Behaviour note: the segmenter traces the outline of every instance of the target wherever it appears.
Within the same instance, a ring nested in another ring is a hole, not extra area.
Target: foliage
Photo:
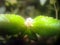
[[[35,41],[34,40],[38,42],[40,40],[36,40],[38,39],[42,37],[46,37],[46,38],[51,37],[58,36],[60,33],[59,34],[60,30],[60,20],[55,19],[51,17],[43,16],[37,16],[36,19],[35,17],[31,26],[29,25],[30,26],[25,25],[25,21],[24,18],[18,15],[12,14],[0,14],[0,34],[1,36],[5,36],[5,40],[3,37],[3,41],[5,41],[5,44],[8,40],[9,42],[9,39],[13,37],[18,37],[18,34],[20,36],[19,39],[21,38],[22,39],[21,42],[22,40],[27,42],[24,42],[28,44],[27,45],[31,43],[31,40]],[[31,22],[30,18],[28,21],[30,21],[26,24],[30,24],[31,23],[30,20]],[[22,21],[21,22],[21,20],[22,20]],[[10,37],[10,36],[11,36],[12,37]],[[40,36],[41,36],[41,37],[40,37]]]
[[[0,14],[0,36],[1,34],[6,35],[6,34],[11,35],[12,33],[12,35],[24,30],[25,29],[24,25],[24,21],[25,21],[21,16],[13,14]],[[22,21],[21,22],[21,20],[22,20]]]
[[[59,15],[60,15],[59,12],[60,11],[59,1],[58,0],[42,0],[42,2],[41,2],[41,0],[5,0],[4,2],[3,0],[1,1],[1,6],[0,7],[3,7],[4,8],[4,11],[2,11],[2,13],[10,13],[11,14],[11,13],[18,14],[24,16],[26,18],[26,17],[36,17],[37,15],[40,15],[43,14],[43,15],[51,16],[56,18],[59,18]],[[45,1],[43,6],[40,4],[43,3],[43,1]],[[0,10],[2,10],[0,9]],[[1,13],[1,11],[0,12]],[[38,12],[38,13],[37,13]]]
[[[50,36],[57,35],[60,29],[59,26],[60,28],[60,24],[59,20],[57,20],[51,17],[43,16],[37,16],[34,20],[33,27],[35,32],[39,34],[41,36]]]
[[[46,39],[46,37],[42,37],[43,35],[48,36],[49,35],[49,36],[52,36],[52,33],[54,35],[58,34],[59,32],[58,30],[59,30],[59,28],[60,26],[59,26],[60,24],[58,25],[58,23],[59,21],[54,19],[55,17],[56,19],[60,19],[60,5],[59,5],[60,4],[60,1],[59,0],[0,0],[0,14],[9,15],[9,16],[2,16],[0,17],[1,20],[1,17],[2,17],[3,21],[2,22],[0,22],[2,26],[0,26],[0,27],[4,27],[4,29],[7,29],[8,26],[9,30],[4,30],[4,31],[0,30],[1,33],[1,35],[2,33],[4,34],[2,38],[0,37],[0,40],[2,40],[2,41],[0,41],[0,44],[3,41],[5,44],[2,43],[1,45],[5,45],[6,44],[6,45],[19,45],[20,44],[20,45],[33,45],[33,44],[31,44],[32,41],[34,43],[34,45],[45,45],[46,41],[49,42],[49,39],[52,40],[52,38],[50,37]],[[32,29],[33,27],[28,28],[22,23],[25,21],[24,19],[28,17],[34,18],[34,20],[35,21],[33,25],[34,25],[34,30]],[[22,31],[22,33],[21,33],[22,35],[20,35],[18,34],[18,35],[16,35],[16,32],[18,33],[19,31]],[[43,18],[44,17],[44,19],[46,19],[47,21],[49,21],[49,22],[42,21],[42,19],[41,18]],[[12,37],[7,35],[7,36],[5,34],[13,34],[13,36]],[[40,18],[40,17],[36,17],[36,16],[45,15]],[[14,15],[13,17],[15,18],[12,18],[12,20],[11,20],[11,16],[10,15]],[[45,16],[47,15],[47,16],[52,16],[48,18],[47,17],[44,17]],[[21,15],[16,17],[15,14]],[[56,39],[55,36],[53,36],[53,39]],[[42,6],[42,2],[44,2]],[[21,17],[20,16],[23,16],[24,18]],[[53,23],[55,24],[52,26]],[[29,36],[25,35],[28,34]],[[54,18],[51,18],[51,17],[54,17]],[[41,22],[40,22],[40,19],[41,19]],[[51,19],[51,22],[50,22],[50,19]],[[10,23],[8,21],[10,20]],[[42,28],[41,28],[41,25],[42,25]],[[42,22],[43,24],[40,23]],[[14,30],[11,29],[13,28]],[[6,18],[8,18],[8,20]],[[22,20],[22,22],[20,22]],[[7,25],[7,23],[9,24]],[[12,24],[10,24],[11,22]],[[16,23],[18,23],[17,25]],[[36,24],[38,25],[36,26]],[[47,24],[47,26],[45,24]],[[51,25],[49,25],[50,23]],[[47,28],[47,26],[49,27]],[[37,28],[35,28],[35,27],[37,27]],[[49,30],[51,28],[51,30]],[[16,31],[18,29],[18,31]],[[24,29],[26,29],[26,31]],[[45,30],[47,30],[46,32]],[[44,31],[44,33],[42,33]],[[35,33],[37,33],[36,35]],[[40,35],[42,35],[41,37]],[[27,41],[27,43],[25,43]],[[42,42],[44,42],[43,44]],[[21,44],[22,42],[23,44]],[[47,45],[49,45],[48,43]],[[22,24],[23,24],[23,27]],[[39,28],[40,25],[40,28]],[[41,29],[41,30],[38,29]],[[14,38],[17,37],[17,38]],[[15,44],[18,43],[18,44]],[[43,1],[41,2],[41,1]],[[37,19],[39,19],[37,20]],[[55,27],[55,26],[57,26]],[[44,27],[46,27],[44,28]],[[43,30],[42,29],[43,28]],[[56,28],[54,29],[54,28]],[[23,29],[21,30],[21,29]],[[7,32],[8,31],[8,33]],[[39,31],[41,31],[39,32]],[[50,31],[48,32],[48,31]],[[51,32],[51,34],[50,33]],[[56,33],[56,32],[58,32]],[[23,36],[25,36],[23,37]],[[56,36],[56,37],[58,37]],[[29,39],[29,38],[31,38]],[[58,40],[60,40],[58,39]],[[45,2],[44,1],[45,1]],[[35,17],[36,17],[36,18]],[[18,20],[18,21],[17,20]],[[20,21],[19,20],[20,20]],[[54,20],[54,21],[53,21]],[[7,22],[6,21],[7,21]],[[3,23],[2,23],[3,22]],[[15,22],[15,23],[14,22]],[[38,23],[38,24],[37,23]],[[19,25],[20,24],[20,25]],[[44,24],[44,25],[43,25]],[[48,25],[49,25],[49,26]],[[16,27],[17,26],[17,27]],[[21,27],[22,26],[22,27]],[[52,27],[51,27],[52,26]],[[49,29],[48,28],[49,28]],[[36,29],[36,30],[35,30]],[[37,31],[38,30],[38,31]],[[55,31],[54,31],[55,30]],[[4,33],[5,32],[5,33]],[[41,33],[40,33],[41,32]],[[48,33],[48,34],[47,34]],[[14,34],[15,34],[15,35]],[[38,37],[38,38],[37,38]],[[30,40],[31,39],[31,40]],[[48,41],[47,41],[48,40]],[[60,42],[59,42],[60,43]],[[29,43],[29,44],[28,43]],[[41,43],[42,43],[42,44]]]

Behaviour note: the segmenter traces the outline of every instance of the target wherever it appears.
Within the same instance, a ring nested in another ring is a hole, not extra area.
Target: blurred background
[[[33,18],[39,15],[44,15],[51,16],[58,19],[60,18],[59,14],[60,15],[59,11],[60,13],[60,4],[59,6],[60,2],[59,0],[0,0],[0,14],[6,14],[6,13],[10,14],[14,13],[12,14],[17,14],[21,15],[25,18],[28,17],[32,17]]]
[[[35,17],[40,15],[50,16],[56,18],[56,19],[60,19],[60,1],[59,0],[0,0],[0,14],[17,14],[23,16],[24,18],[27,18],[27,17],[32,17],[32,18],[35,18]],[[6,39],[3,38],[3,37],[0,36],[0,45],[25,45],[25,42],[23,42],[23,40],[18,36],[18,38],[15,37],[10,38],[10,41],[8,35],[7,38],[5,37]],[[33,44],[29,44],[29,45],[45,45],[45,41],[44,40],[47,40],[43,38],[42,40],[42,42],[40,43],[40,41],[37,41],[38,42],[38,44],[37,43],[34,43],[34,41],[32,41],[33,42]],[[50,45],[53,45],[54,42],[54,45],[55,45],[55,40],[54,39],[55,37],[52,38],[49,38],[49,40],[46,41],[49,43],[49,44],[46,45],[49,45],[50,44]],[[60,40],[57,40],[56,45],[58,44],[60,44]],[[8,42],[6,43],[6,41]],[[43,43],[42,42],[43,42]],[[24,44],[23,44],[24,43]],[[42,44],[41,43],[42,43]],[[52,44],[51,44],[52,43]],[[27,44],[28,45],[28,44]]]

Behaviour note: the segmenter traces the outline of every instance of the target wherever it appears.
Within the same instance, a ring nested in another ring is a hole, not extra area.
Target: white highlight
[[[25,24],[28,28],[29,27],[33,26],[32,23],[33,23],[33,19],[29,17],[29,18],[26,19]]]
[[[40,0],[40,4],[43,5],[45,4],[47,0]]]

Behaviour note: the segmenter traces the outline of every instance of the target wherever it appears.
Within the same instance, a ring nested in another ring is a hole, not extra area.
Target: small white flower
[[[28,28],[29,27],[33,26],[32,23],[33,23],[33,19],[29,17],[29,18],[26,19],[25,24]]]

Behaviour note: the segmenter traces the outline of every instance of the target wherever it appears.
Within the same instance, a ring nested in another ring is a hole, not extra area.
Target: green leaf
[[[9,5],[9,3],[12,5],[17,4],[17,0],[4,0],[6,1],[6,5]]]
[[[56,0],[50,0],[50,4],[53,4],[53,6],[55,2],[56,4]]]
[[[25,22],[24,18],[21,17],[21,16],[13,14],[0,14],[0,34],[10,34],[8,35],[18,34],[19,32],[23,32],[23,30],[25,30],[24,20]]]
[[[36,16],[38,17],[34,18],[33,29],[33,31],[40,35],[41,36],[50,36],[57,35],[60,29],[59,26],[60,28],[60,24],[59,20],[57,20],[51,17],[45,16]]]

